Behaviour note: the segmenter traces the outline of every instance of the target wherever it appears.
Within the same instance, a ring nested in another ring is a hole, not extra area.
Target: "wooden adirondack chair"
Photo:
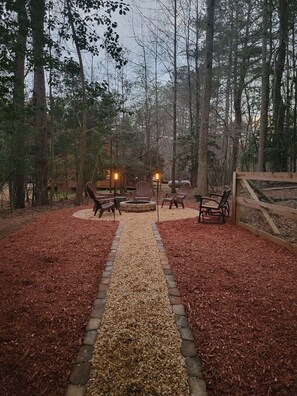
[[[140,182],[136,183],[136,193],[134,197],[134,200],[142,201],[142,200],[146,201],[150,201],[151,195],[151,191],[149,183],[145,181],[138,181]]]
[[[170,194],[165,196],[162,202],[161,206],[162,208],[165,202],[169,202],[169,209],[171,209],[173,204],[178,208],[179,203],[184,209],[184,202],[183,202],[189,192],[191,188],[191,186],[189,182],[183,183],[179,190],[175,195],[170,195]]]
[[[92,191],[93,195],[98,199],[103,202],[103,201],[105,202],[109,201],[113,201],[113,196],[102,195],[98,194],[98,193],[95,186],[92,182],[87,182],[86,184],[86,188],[89,195],[89,191]]]
[[[94,217],[97,213],[99,209],[99,218],[102,218],[101,217],[104,212],[104,211],[111,210],[114,214],[115,212],[115,208],[119,209],[118,210],[121,215],[120,208],[116,207],[116,203],[115,203],[114,199],[108,198],[103,197],[96,194],[92,185],[93,184],[89,182],[86,184],[86,188],[89,195],[92,199],[94,203],[94,209],[93,207],[94,213]]]
[[[225,223],[226,216],[229,216],[230,209],[228,201],[231,191],[231,189],[225,189],[222,195],[213,193],[208,197],[201,197],[199,204],[199,211],[198,222],[204,221],[206,216],[216,216],[219,218],[219,222]],[[211,198],[215,196],[217,198]]]

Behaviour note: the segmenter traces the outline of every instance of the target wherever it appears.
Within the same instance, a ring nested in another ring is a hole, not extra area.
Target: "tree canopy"
[[[192,185],[202,189],[230,184],[233,170],[237,168],[252,171],[297,171],[297,118],[296,25],[297,5],[287,0],[223,0],[213,3],[213,34],[209,36],[209,1],[198,2],[190,0],[153,2],[150,13],[143,12],[142,5],[135,1],[130,6],[122,1],[65,0],[60,2],[28,0],[9,0],[0,3],[0,189],[8,187],[11,206],[17,208],[25,207],[26,189],[33,186],[33,204],[43,204],[52,199],[58,186],[66,184],[65,196],[73,189],[77,190],[76,204],[81,203],[86,180],[109,180],[115,170],[122,172],[122,188],[126,188],[129,180],[151,179],[156,169],[162,172],[163,180],[176,179],[189,179]],[[125,48],[129,45],[121,35],[119,25],[123,17],[127,21],[131,7],[141,22],[141,27],[131,26],[135,44],[133,52]],[[210,58],[213,71],[208,75]]]

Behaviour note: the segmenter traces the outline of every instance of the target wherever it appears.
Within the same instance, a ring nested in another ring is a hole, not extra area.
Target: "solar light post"
[[[160,174],[161,173],[157,172],[155,174],[155,179],[157,182],[157,221],[159,224],[159,186],[160,178]]]
[[[114,199],[116,196],[116,183],[118,179],[119,181],[119,174],[118,172],[114,172]]]
[[[113,178],[114,180],[114,201],[115,207],[117,207],[116,196],[116,183],[118,179],[119,181],[119,174],[118,172],[114,172]],[[115,209],[114,211],[114,221],[115,219]]]

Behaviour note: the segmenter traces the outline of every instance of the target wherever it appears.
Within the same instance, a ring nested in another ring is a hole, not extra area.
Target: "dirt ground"
[[[159,228],[173,272],[183,297],[198,353],[201,357],[209,395],[227,395],[236,396],[283,395],[296,396],[297,390],[297,257],[283,249],[229,223],[224,225],[198,224],[195,219],[160,223]],[[1,284],[0,295],[0,395],[60,396],[64,394],[68,377],[83,335],[85,326],[117,224],[117,222],[86,222],[71,216],[78,208],[66,208],[43,213],[26,211],[17,218],[13,216],[2,216],[0,223],[1,236],[0,265]]]

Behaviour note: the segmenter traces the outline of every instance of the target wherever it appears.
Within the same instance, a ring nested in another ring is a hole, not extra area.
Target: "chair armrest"
[[[187,194],[180,194],[178,192],[174,198],[175,200],[178,199],[176,200],[181,200],[185,198]]]
[[[115,206],[115,203],[110,201],[105,201],[104,203],[103,201],[101,205],[102,209],[110,209]]]
[[[201,196],[200,198],[200,202],[204,200],[211,200],[210,196]]]
[[[204,206],[206,207],[207,207],[207,203],[204,205],[203,206],[203,201],[207,201],[207,202],[214,203],[218,205],[219,205],[219,202],[216,200],[209,197],[202,197],[200,203],[200,207]]]
[[[215,193],[210,193],[210,197],[213,196],[220,197],[221,199],[222,195],[223,194]]]
[[[101,197],[97,197],[98,201],[101,203],[113,202],[114,200],[114,198],[112,197],[105,197],[99,196]]]

